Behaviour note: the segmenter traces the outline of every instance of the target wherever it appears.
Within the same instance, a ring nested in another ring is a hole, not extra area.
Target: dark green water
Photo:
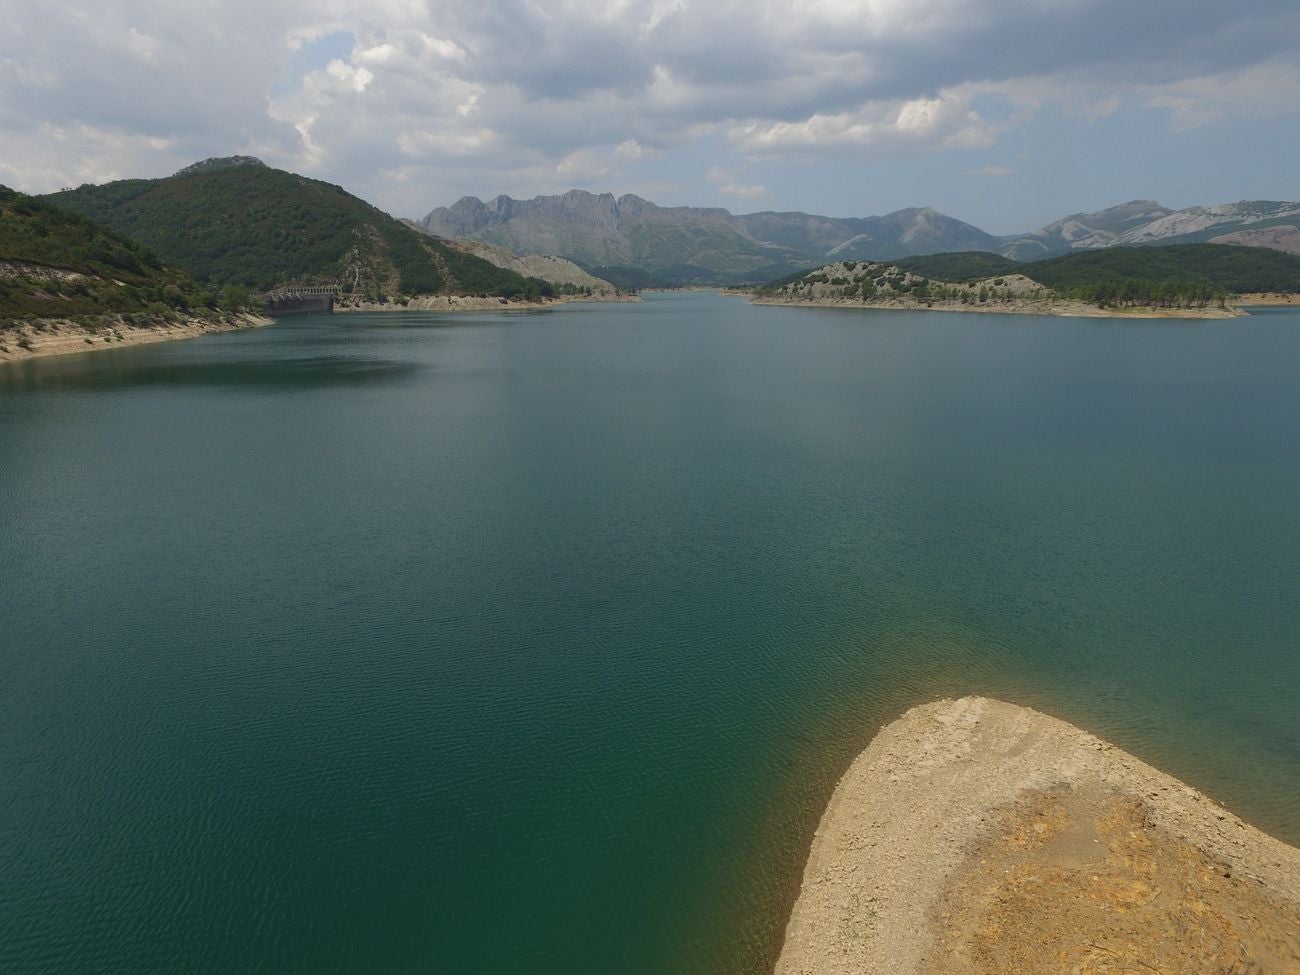
[[[0,971],[751,973],[772,963],[814,826],[837,777],[880,725],[909,705],[944,694],[982,692],[1041,707],[1110,738],[1293,843],[1300,831],[1300,313],[1280,310],[1230,322],[1126,322],[756,308],[705,294],[513,317],[345,316],[290,319],[270,329],[0,367]]]

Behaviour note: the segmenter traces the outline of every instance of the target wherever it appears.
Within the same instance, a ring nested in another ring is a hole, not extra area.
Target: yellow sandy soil
[[[916,975],[974,973],[1300,973],[1300,851],[1247,825],[1208,797],[1094,736],[1035,711],[984,698],[963,698],[916,707],[881,731],[840,780],[816,833],[776,969],[777,975]]]

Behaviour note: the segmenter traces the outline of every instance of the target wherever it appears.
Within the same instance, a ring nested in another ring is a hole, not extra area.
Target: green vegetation
[[[1229,295],[1258,292],[1300,293],[1300,257],[1264,248],[1206,244],[1185,244],[1155,247],[1108,248],[1025,264],[1023,273],[1065,295],[1102,306],[1203,307],[1212,302],[1223,302]]]
[[[1153,294],[1162,285],[1203,285],[1215,293],[1234,294],[1261,292],[1300,293],[1300,257],[1264,248],[1208,244],[1182,244],[1161,246],[1120,247],[1086,251],[1025,263],[982,252],[942,254],[900,260],[894,263],[901,269],[937,280],[955,283],[976,281],[997,275],[1022,274],[1041,284],[1063,291],[1109,287],[1108,291],[1141,283]]]
[[[242,310],[247,298],[237,292],[219,295],[198,286],[187,274],[165,265],[151,250],[124,236],[97,225],[82,215],[60,209],[45,201],[0,187],[0,268],[0,325],[38,318],[90,319],[110,315],[140,315],[151,319],[172,317],[181,313],[214,314],[219,302],[224,310]]]
[[[990,252],[972,251],[968,252],[954,252],[906,258],[892,262],[900,269],[937,280],[955,283],[964,283],[1001,275],[1023,273],[1024,264]]]
[[[1022,263],[983,252],[963,252],[904,259],[891,264],[840,262],[809,272],[796,273],[757,290],[760,295],[784,294],[849,299],[896,298],[907,295],[928,304],[938,301],[978,305],[1028,299],[1074,299],[1105,307],[1202,308],[1212,303],[1224,303],[1230,295],[1259,292],[1300,293],[1300,256],[1268,249],[1230,245],[1186,244],[1157,247],[1111,248]],[[1006,279],[1018,274],[1042,286],[1041,290],[1012,285]]]
[[[533,298],[549,295],[551,286],[536,279],[528,279],[429,239],[337,186],[260,165],[255,159],[207,160],[166,179],[121,181],[100,186],[88,185],[50,195],[49,200],[75,210],[153,248],[160,256],[210,285],[240,285],[261,293],[288,284],[339,284],[347,297],[380,301],[425,294],[471,294]]]
[[[1143,281],[1159,284],[1200,284],[1219,292],[1234,294],[1261,292],[1300,293],[1300,256],[1264,248],[1214,244],[1185,244],[1160,247],[1150,246],[1115,248],[1077,253],[1021,265],[1021,272],[1041,283],[1056,288],[1092,287],[1106,284],[1122,285],[1130,281]]]

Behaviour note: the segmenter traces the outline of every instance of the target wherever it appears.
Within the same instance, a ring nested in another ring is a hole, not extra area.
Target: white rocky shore
[[[246,313],[231,313],[222,315],[161,320],[148,324],[134,324],[115,316],[106,316],[97,324],[89,326],[65,319],[49,319],[31,320],[0,330],[0,362],[93,351],[197,337],[203,335],[269,325],[274,321],[263,316]]]

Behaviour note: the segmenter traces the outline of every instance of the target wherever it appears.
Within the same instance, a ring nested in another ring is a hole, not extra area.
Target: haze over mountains
[[[765,212],[737,215],[721,208],[662,207],[634,195],[593,194],[574,189],[562,195],[520,200],[501,195],[486,203],[472,196],[433,211],[417,224],[436,236],[486,241],[522,254],[554,254],[573,260],[614,281],[629,268],[652,274],[667,284],[773,280],[792,270],[839,260],[893,260],[910,256],[957,251],[987,251],[1023,261],[1109,246],[1200,242],[1237,243],[1300,252],[1300,203],[1261,201],[1172,210],[1152,201],[1134,201],[1093,213],[1072,214],[1034,232],[999,237],[927,207],[905,209],[881,216],[843,219],[796,212]]]

